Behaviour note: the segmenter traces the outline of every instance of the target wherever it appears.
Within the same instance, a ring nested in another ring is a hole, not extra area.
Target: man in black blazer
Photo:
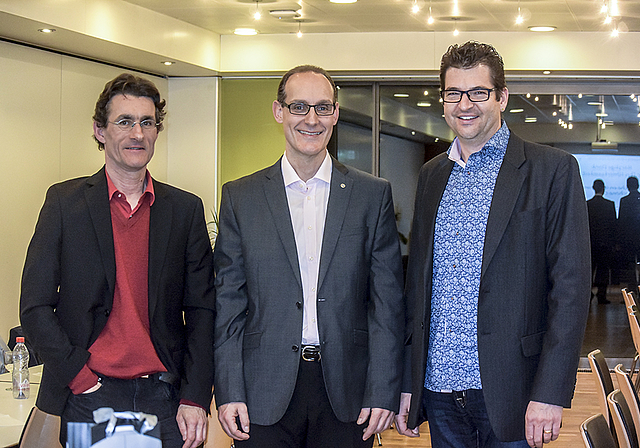
[[[457,136],[447,153],[439,155],[422,166],[417,189],[406,288],[408,304],[407,367],[400,412],[395,421],[401,434],[418,437],[418,425],[428,418],[432,447],[539,447],[558,437],[563,407],[570,406],[590,297],[590,258],[587,210],[576,158],[563,151],[524,141],[511,133],[502,118],[508,99],[502,59],[491,45],[469,42],[451,46],[442,59],[440,75],[445,119]]]
[[[338,118],[337,89],[330,76],[319,67],[301,66],[288,71],[281,80],[273,111],[276,121],[284,126],[285,153],[275,165],[223,186],[217,239],[214,252],[217,304],[215,364],[215,396],[221,426],[239,447],[371,447],[374,434],[388,428],[399,406],[404,312],[401,257],[390,186],[388,182],[340,164],[327,153],[327,144]]]
[[[593,184],[594,196],[587,201],[591,247],[592,278],[593,284],[597,289],[596,296],[599,304],[605,304],[610,303],[606,297],[607,287],[609,283],[609,277],[612,259],[614,253],[613,249],[615,245],[616,217],[615,205],[613,201],[608,200],[603,197],[605,189],[604,182],[600,179],[596,179]]]
[[[627,177],[627,184],[628,194],[620,199],[619,213],[617,226],[618,228],[618,240],[620,248],[619,259],[619,268],[621,271],[621,283],[626,284],[630,290],[635,290],[638,283],[636,272],[637,268],[636,264],[640,259],[640,196],[638,178],[634,176]]]
[[[164,447],[196,447],[205,440],[213,379],[213,330],[215,310],[212,254],[201,202],[196,196],[152,179],[146,167],[153,155],[155,142],[163,123],[165,102],[153,83],[137,76],[123,74],[106,84],[97,102],[94,117],[94,137],[105,154],[105,167],[92,176],[70,180],[53,185],[48,191],[27,254],[22,278],[21,321],[26,336],[45,363],[36,405],[43,411],[61,416],[61,442],[66,441],[66,422],[92,422],[94,409],[108,406],[117,411],[138,411],[158,416]]]

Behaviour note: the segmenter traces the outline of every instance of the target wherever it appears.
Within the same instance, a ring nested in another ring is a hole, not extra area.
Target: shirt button
[[[296,307],[299,309],[303,308],[302,307],[302,303],[298,301],[297,303],[296,301]]]
[[[314,259],[313,255],[312,257],[311,255],[309,258],[309,261],[313,261]]]
[[[312,226],[308,226],[308,230],[312,230]]]

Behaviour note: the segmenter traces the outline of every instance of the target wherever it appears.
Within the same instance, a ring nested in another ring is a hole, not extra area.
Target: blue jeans
[[[66,438],[66,422],[93,422],[93,411],[102,407],[109,407],[117,411],[133,411],[157,415],[160,426],[163,448],[181,448],[184,444],[176,419],[176,415],[179,404],[179,399],[177,391],[172,385],[156,379],[142,378],[127,380],[103,377],[101,387],[96,391],[88,394],[70,395],[61,417],[61,431],[60,438],[63,446],[65,446]]]
[[[486,409],[482,390],[472,389],[460,392],[444,393],[439,393],[424,389],[423,404],[428,420],[430,431],[432,448],[529,448],[528,443],[524,440],[512,442],[502,442],[497,439],[491,427]]]

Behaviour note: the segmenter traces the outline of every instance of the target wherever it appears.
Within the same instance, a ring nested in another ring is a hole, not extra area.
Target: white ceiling
[[[360,0],[353,4],[336,4],[326,0],[259,0],[257,4],[254,0],[127,0],[128,2],[172,17],[220,34],[232,34],[235,28],[244,27],[256,28],[260,34],[277,34],[296,33],[299,25],[303,33],[436,31],[452,31],[456,27],[461,31],[521,31],[535,25],[554,25],[560,32],[597,31],[609,32],[613,25],[603,25],[604,15],[600,12],[604,0]],[[640,31],[640,1],[617,0],[620,16],[613,19],[623,31]],[[300,12],[298,18],[278,18],[269,14],[269,10],[292,10]],[[519,7],[526,20],[522,25],[516,25],[515,20]],[[433,25],[426,24],[430,8],[435,21]],[[258,22],[253,17],[257,7],[263,15]],[[421,9],[416,15],[411,12],[414,3]],[[458,15],[453,15],[454,2],[458,5]],[[605,0],[610,3],[616,0]]]

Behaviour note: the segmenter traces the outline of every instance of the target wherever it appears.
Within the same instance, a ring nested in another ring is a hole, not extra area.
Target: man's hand
[[[378,408],[362,408],[357,421],[357,425],[361,425],[369,419],[369,425],[364,429],[363,440],[365,440],[377,433],[380,433],[389,428],[394,418],[395,413],[389,410]]]
[[[250,421],[246,404],[241,402],[231,402],[220,406],[218,409],[218,418],[225,433],[230,437],[236,440],[245,440],[249,439],[249,435]],[[239,418],[240,422],[241,428],[237,426],[236,418]]]
[[[178,409],[176,417],[177,422],[184,441],[183,448],[195,448],[202,444],[206,438],[207,434],[207,428],[208,422],[207,415],[204,409],[200,407],[181,404]]]
[[[544,443],[548,443],[557,439],[559,435],[562,417],[563,407],[534,401],[530,401],[525,416],[526,439],[530,447],[541,448]]]
[[[407,428],[407,423],[411,400],[412,395],[409,393],[402,393],[399,412],[396,416],[395,421],[396,425],[396,429],[399,434],[409,437],[420,437],[419,427],[411,429]]]

